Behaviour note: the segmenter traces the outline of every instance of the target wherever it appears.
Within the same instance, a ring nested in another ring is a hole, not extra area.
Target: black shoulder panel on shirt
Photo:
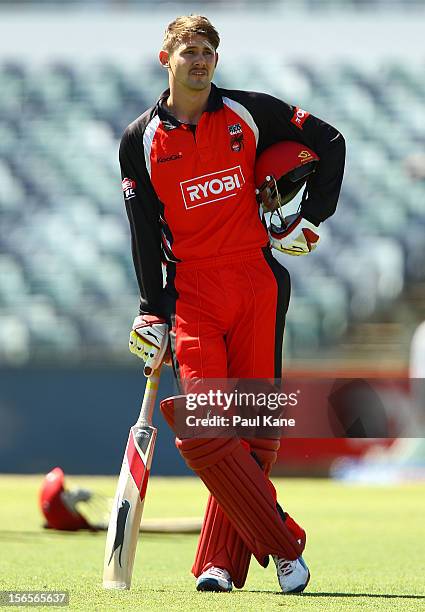
[[[335,212],[342,182],[345,160],[345,142],[343,137],[334,127],[306,111],[265,93],[220,89],[221,94],[241,104],[248,110],[259,130],[259,138],[257,148],[257,156],[264,150],[277,142],[284,140],[291,140],[302,143],[316,152],[320,159],[316,172],[308,179],[307,188],[308,197],[303,201],[302,210],[305,217],[317,225]]]
[[[147,126],[152,119],[157,113],[157,108],[154,106],[149,108],[145,111],[131,123],[129,124],[124,132],[123,137],[127,134],[131,136],[138,137],[142,137],[145,131]]]

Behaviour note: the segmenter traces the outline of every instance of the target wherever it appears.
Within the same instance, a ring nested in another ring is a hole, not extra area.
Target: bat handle
[[[139,416],[136,425],[152,425],[152,417],[155,403],[159,385],[161,366],[159,366],[146,380],[146,386]]]

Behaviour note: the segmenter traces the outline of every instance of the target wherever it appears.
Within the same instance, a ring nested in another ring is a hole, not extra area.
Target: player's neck
[[[199,121],[202,114],[207,109],[208,100],[211,89],[211,85],[203,91],[196,91],[174,87],[170,83],[170,94],[166,101],[167,108],[176,119],[181,122],[196,125]]]

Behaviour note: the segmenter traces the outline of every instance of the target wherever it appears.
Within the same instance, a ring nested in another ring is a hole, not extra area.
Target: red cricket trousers
[[[279,379],[282,375],[282,351],[284,324],[290,296],[290,279],[288,271],[274,259],[269,247],[176,265],[174,284],[177,294],[171,339],[174,366],[177,378],[185,388],[184,381],[190,379],[215,379],[238,378]],[[229,571],[235,585],[240,588],[245,582],[251,554],[211,495],[207,507],[194,565],[192,570],[196,577],[211,566],[223,567]],[[262,466],[267,476],[277,456],[279,440],[250,439],[242,442]],[[288,515],[286,521],[293,523],[296,536],[305,534]],[[272,483],[268,481],[275,498],[276,493]]]
[[[274,259],[269,248],[264,248],[192,262],[177,264],[174,284],[178,295],[175,307],[175,322],[171,336],[174,361],[177,377],[181,380],[195,378],[281,378],[284,322],[290,295],[290,280],[288,271]]]

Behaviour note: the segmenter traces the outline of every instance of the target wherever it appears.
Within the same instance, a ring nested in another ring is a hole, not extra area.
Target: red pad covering
[[[192,568],[193,574],[197,577],[204,571],[213,566],[221,567],[228,570],[236,587],[241,589],[245,583],[250,561],[251,553],[244,541],[212,495],[210,495],[207,506],[194,564]],[[280,440],[254,438],[247,440],[241,440],[240,445],[255,457],[255,462],[262,467],[267,477],[276,459],[280,444]],[[286,526],[296,540],[301,540],[300,551],[304,550],[305,542],[305,531],[285,512],[284,517]],[[174,419],[175,401],[181,398],[169,398],[161,402],[161,410],[169,426],[174,430]],[[275,504],[276,502],[276,491],[271,481],[267,478],[266,482]]]
[[[212,566],[219,567],[227,570],[232,578],[235,587],[242,588],[245,584],[251,557],[251,553],[238,533],[221,509],[214,497],[210,495],[208,500],[204,519],[192,572],[197,577]]]
[[[275,499],[268,484],[268,479],[247,449],[243,447],[240,440],[235,438],[222,439],[176,440],[176,445],[189,466],[199,475],[226,515],[248,548],[254,555],[262,566],[266,566],[270,554],[292,560],[297,558],[302,552],[302,546],[287,527],[278,512]]]
[[[191,571],[197,577],[212,566],[224,568],[230,573],[235,587],[242,588],[245,584],[251,557],[251,553],[212,495],[210,495],[208,500],[194,564]],[[247,446],[261,465],[267,476],[276,460],[280,442],[279,440],[265,439],[252,439]],[[276,493],[271,481],[269,484],[276,499]]]
[[[267,476],[269,476],[272,467],[276,461],[278,452],[280,445],[280,439],[275,439],[253,438],[246,441],[249,445],[250,451],[251,453],[260,465]]]
[[[255,438],[249,440],[251,452],[260,463],[267,476],[268,476],[273,466],[277,459],[278,451],[280,447],[280,439],[269,439]],[[301,543],[302,552],[304,550],[306,542],[306,534],[304,530],[288,513],[281,510],[280,514],[283,516],[286,526],[293,535],[297,541]],[[271,480],[267,480],[274,499],[277,504],[277,496],[275,488]]]

